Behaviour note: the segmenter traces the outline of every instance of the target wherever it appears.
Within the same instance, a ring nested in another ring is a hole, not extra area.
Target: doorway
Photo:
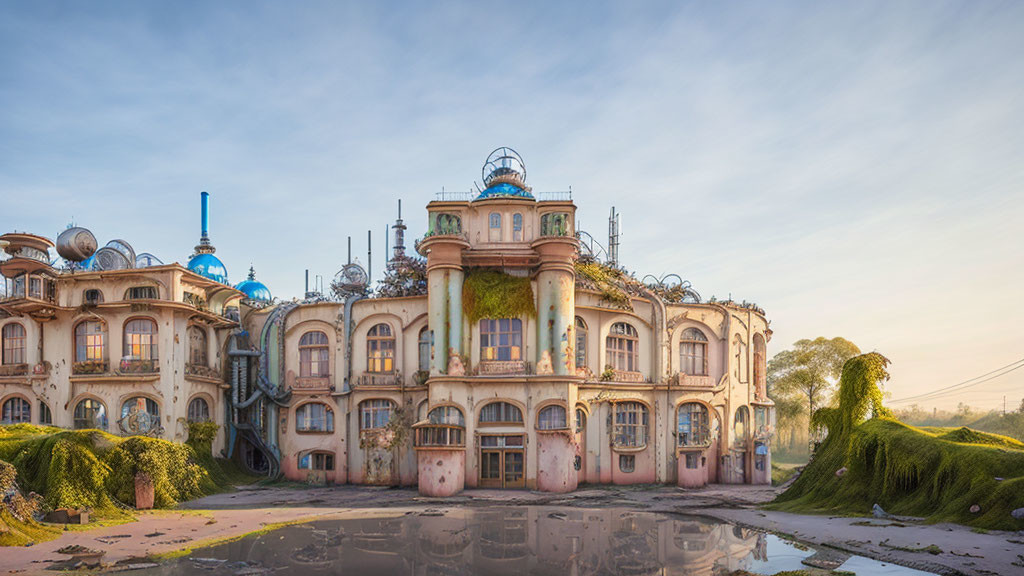
[[[522,435],[482,435],[480,439],[480,487],[493,488],[521,488],[525,486],[525,454]]]

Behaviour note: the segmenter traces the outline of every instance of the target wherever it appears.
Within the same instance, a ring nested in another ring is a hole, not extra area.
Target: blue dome
[[[251,266],[247,279],[239,283],[235,288],[244,293],[247,299],[257,301],[268,302],[272,300],[272,296],[268,288],[262,283],[256,280],[254,270]]]
[[[194,256],[190,259],[187,267],[191,271],[213,280],[224,284],[228,284],[228,279],[226,267],[217,257],[210,253],[202,253]]]
[[[480,193],[476,200],[497,197],[519,197],[532,199],[533,197],[529,192],[515,185],[502,182],[489,187]]]

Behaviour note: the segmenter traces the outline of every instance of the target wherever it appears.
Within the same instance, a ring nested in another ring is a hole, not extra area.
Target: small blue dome
[[[249,300],[268,302],[272,300],[272,296],[268,288],[262,283],[255,279],[255,272],[251,266],[248,278],[238,284],[235,288],[244,293]]]
[[[496,197],[519,197],[532,199],[533,197],[529,192],[517,186],[508,183],[502,182],[489,187],[481,192],[477,200]]]
[[[228,284],[228,277],[226,268],[222,262],[214,255],[210,253],[202,253],[194,256],[190,259],[187,266],[189,270],[205,277],[224,284]]]

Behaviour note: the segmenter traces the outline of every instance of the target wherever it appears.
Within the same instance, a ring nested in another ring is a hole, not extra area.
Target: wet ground
[[[625,508],[584,509],[571,507],[517,506],[492,509],[438,509],[319,521],[287,527],[193,552],[190,556],[133,573],[157,575],[226,576],[346,574],[366,575],[423,574],[453,575],[470,574],[604,575],[677,574],[727,574],[740,569],[762,575],[811,567],[842,569],[858,575],[903,576],[931,574],[829,550],[818,551],[757,530],[743,528],[709,518],[641,512]]]

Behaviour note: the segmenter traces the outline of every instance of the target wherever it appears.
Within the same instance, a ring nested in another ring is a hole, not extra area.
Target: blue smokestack
[[[208,240],[209,218],[209,196],[208,192],[204,191],[201,194],[201,236],[202,240]]]

